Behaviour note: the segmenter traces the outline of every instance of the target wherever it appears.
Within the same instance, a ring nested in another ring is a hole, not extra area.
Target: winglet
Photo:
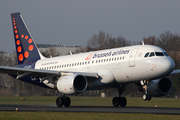
[[[20,13],[12,13],[11,15],[13,30],[15,42],[16,49],[18,62],[19,64],[23,64],[33,62],[35,62],[40,59],[44,58],[39,51],[29,31]]]

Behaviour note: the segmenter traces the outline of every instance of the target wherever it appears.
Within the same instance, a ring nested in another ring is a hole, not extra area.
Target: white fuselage
[[[169,75],[174,69],[175,65],[173,60],[168,56],[164,50],[160,48],[155,46],[145,45],[140,45],[136,46],[133,46],[118,48],[103,50],[77,54],[63,56],[51,58],[40,60],[36,62],[35,69],[52,70],[61,71],[65,71],[88,72],[95,72],[102,78],[88,83],[88,88],[90,89],[94,87],[98,87],[103,86],[107,87],[108,86],[112,83],[112,85],[115,84],[119,83],[132,82],[143,80],[152,80],[160,78]],[[144,57],[148,52],[149,54],[148,56]],[[150,55],[150,54],[154,53],[154,55]]]

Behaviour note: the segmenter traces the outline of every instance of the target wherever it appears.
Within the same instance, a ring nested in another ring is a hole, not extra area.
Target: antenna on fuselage
[[[144,41],[142,41],[142,45],[144,45]]]
[[[70,50],[70,55],[72,55],[72,52]]]

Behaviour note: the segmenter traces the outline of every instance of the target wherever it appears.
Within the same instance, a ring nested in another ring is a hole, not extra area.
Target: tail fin
[[[20,64],[24,64],[32,62],[35,62],[43,57],[39,51],[26,25],[21,15],[19,14],[21,13],[12,13],[11,16],[13,29],[15,41],[16,50],[17,54],[18,63]]]

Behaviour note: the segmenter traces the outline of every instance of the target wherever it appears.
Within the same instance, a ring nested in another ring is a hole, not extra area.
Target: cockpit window
[[[150,52],[146,53],[144,57],[148,57],[149,53]]]
[[[150,57],[154,56],[155,55],[154,52],[151,52],[149,56]]]
[[[165,56],[169,56],[165,51],[164,54]]]
[[[161,52],[155,52],[156,56],[163,56],[165,55]]]

